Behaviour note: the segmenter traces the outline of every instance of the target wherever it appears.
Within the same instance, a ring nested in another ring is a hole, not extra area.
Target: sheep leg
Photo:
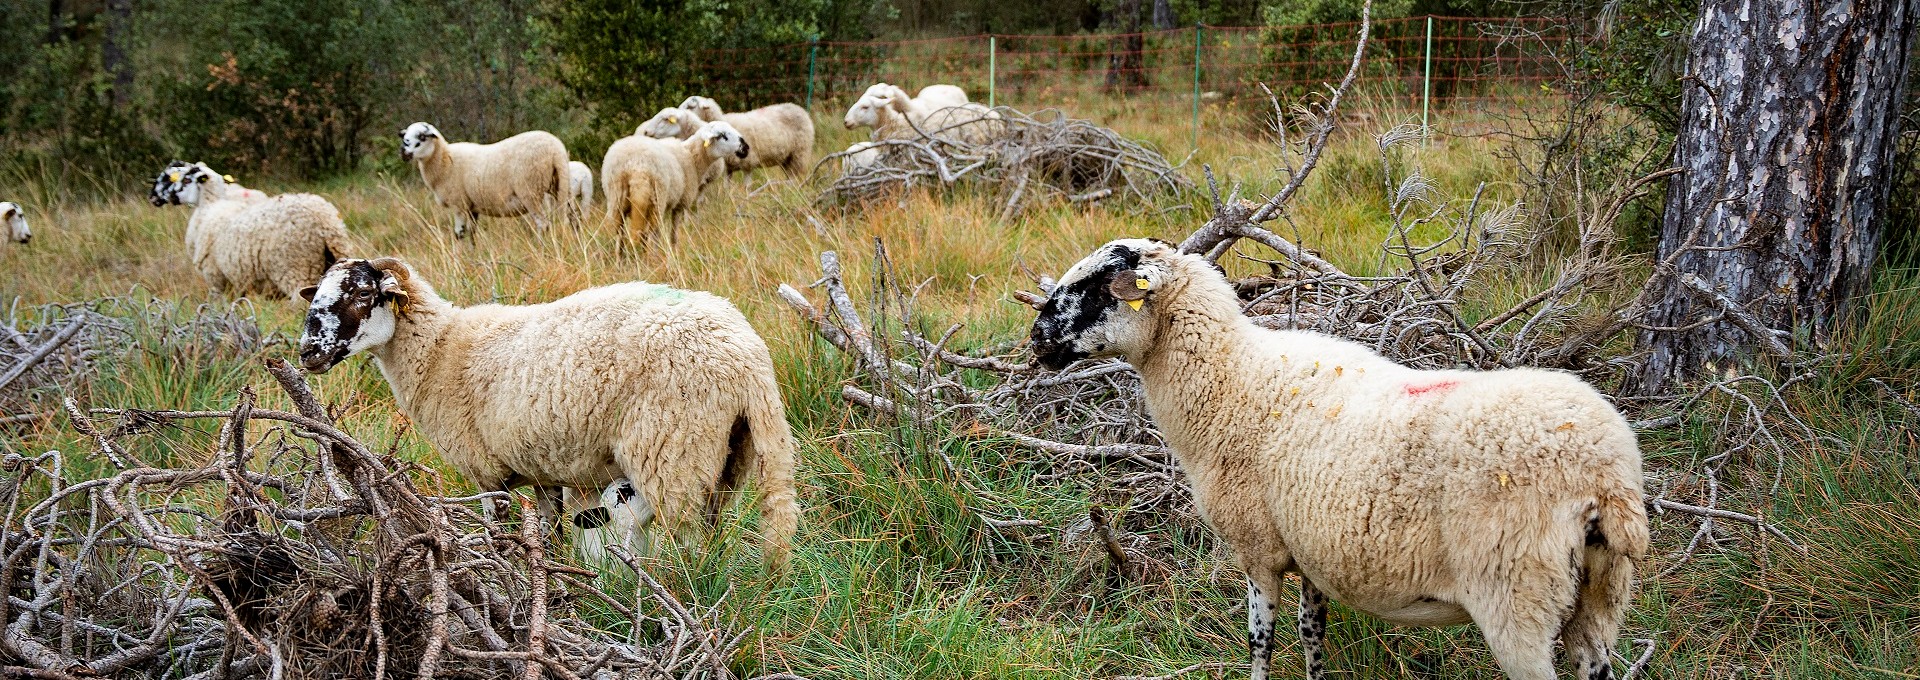
[[[550,486],[536,486],[535,491],[537,502],[537,512],[544,525],[552,529],[553,535],[557,536],[565,530],[567,523],[564,519],[564,487]]]
[[[1278,579],[1270,576],[1262,579],[1249,572],[1247,597],[1248,617],[1248,640],[1251,663],[1251,680],[1266,680],[1270,669],[1274,640],[1276,608],[1272,595],[1278,593]]]
[[[1307,677],[1311,680],[1321,680],[1325,673],[1325,633],[1327,617],[1328,597],[1303,576],[1301,580],[1300,598],[1297,616],[1297,629],[1305,658]]]
[[[454,234],[457,239],[463,239],[467,237],[469,233],[470,224],[477,219],[477,214],[464,212],[455,215],[454,222]]]
[[[1470,614],[1483,633],[1486,641],[1498,664],[1510,680],[1555,680],[1552,646],[1563,613],[1571,603],[1554,597],[1528,597],[1516,592],[1503,597],[1488,597],[1467,605]]]

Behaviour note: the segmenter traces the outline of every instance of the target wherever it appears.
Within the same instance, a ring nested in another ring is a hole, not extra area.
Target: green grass
[[[1194,663],[1223,662],[1229,678],[1244,672],[1243,582],[1217,541],[1192,523],[1162,516],[1125,517],[1127,528],[1153,537],[1143,578],[1116,581],[1091,540],[1061,541],[1059,532],[1104,499],[1099,479],[1040,483],[1029,451],[872,420],[840,402],[838,385],[853,378],[849,365],[789,312],[772,292],[781,281],[801,286],[818,278],[817,252],[839,249],[857,296],[866,292],[873,239],[883,239],[903,280],[928,280],[919,304],[930,324],[967,323],[953,346],[979,347],[1023,337],[1032,312],[1006,299],[1011,290],[1031,286],[1021,268],[1056,273],[1106,239],[1144,235],[1178,239],[1204,219],[1204,200],[1170,213],[1050,204],[1003,223],[991,197],[912,195],[865,211],[813,213],[814,185],[735,183],[718,191],[685,228],[680,248],[624,256],[598,228],[537,234],[510,220],[485,220],[476,243],[459,243],[414,173],[371,171],[310,186],[260,184],[269,191],[312,190],[337,203],[364,254],[404,256],[446,296],[460,303],[544,301],[590,286],[637,278],[714,291],[734,299],[773,347],[791,420],[799,430],[805,520],[790,571],[770,578],[740,531],[742,507],[708,546],[662,557],[655,572],[688,603],[721,603],[728,621],[755,628],[735,666],[740,673],[789,670],[815,678],[1080,678],[1168,672]],[[1731,509],[1763,513],[1812,546],[1804,556],[1729,524],[1723,548],[1706,550],[1674,575],[1643,583],[1625,635],[1658,640],[1648,678],[1804,677],[1891,678],[1920,671],[1920,419],[1892,403],[1870,377],[1910,392],[1920,373],[1920,272],[1883,272],[1852,334],[1838,341],[1832,358],[1787,393],[1789,408],[1821,435],[1793,446],[1780,490],[1770,490],[1775,460],[1734,460],[1725,470]],[[0,295],[29,315],[35,305],[113,295],[156,296],[175,305],[169,319],[228,299],[208,292],[183,256],[184,209],[154,209],[132,193],[97,202],[43,183],[21,187],[37,233],[30,248],[0,247]],[[267,405],[284,403],[258,360],[292,353],[285,343],[252,354],[165,345],[158,322],[133,327],[142,349],[103,371],[81,398],[89,406],[197,409],[227,406],[241,386],[252,385]],[[1339,139],[1283,229],[1352,272],[1378,270],[1387,211],[1377,148],[1358,136]],[[1331,628],[1331,669],[1341,677],[1488,677],[1497,671],[1474,629],[1395,629],[1336,607]],[[438,468],[450,485],[463,484],[403,422],[382,379],[366,360],[353,360],[313,382],[323,398],[340,406],[343,428],[371,445]],[[1494,199],[1512,200],[1514,175],[1484,138],[1442,137],[1419,156],[1446,196],[1466,197],[1483,181]],[[1193,157],[1249,196],[1278,187],[1278,155],[1262,137],[1210,134]],[[1712,405],[1680,428],[1643,437],[1650,467],[1670,477],[1729,446]],[[1185,153],[1187,112],[1122,102],[1084,102],[1076,112]],[[981,524],[939,458],[940,453],[1047,530],[995,530]],[[91,448],[59,418],[0,430],[0,447],[24,453]],[[1655,550],[1644,573],[1657,573],[1692,533],[1693,521],[1666,515],[1655,519]],[[301,310],[291,303],[259,297],[253,313],[268,331],[297,334]],[[211,455],[211,432],[168,433],[167,462],[185,464]],[[1492,309],[1543,273],[1518,269],[1495,277],[1474,308]],[[1291,634],[1281,634],[1276,671],[1282,678],[1302,672]],[[821,149],[843,148],[855,138],[823,116]],[[102,186],[137,187],[137,178],[102,178]],[[817,235],[806,214],[827,226]]]

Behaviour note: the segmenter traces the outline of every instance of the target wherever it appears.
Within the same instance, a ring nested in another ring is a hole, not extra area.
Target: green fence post
[[[1423,81],[1422,120],[1423,130],[1423,136],[1430,136],[1430,125],[1429,116],[1431,92],[1431,84],[1433,49],[1433,33],[1434,19],[1433,15],[1428,15],[1426,21],[1424,70]]]
[[[809,41],[808,68],[806,88],[805,107],[810,112],[814,93],[817,55],[818,49],[818,36],[810,36]]]
[[[995,108],[995,95],[997,68],[997,38],[989,34],[989,108]]]
[[[1202,53],[1204,25],[1196,22],[1195,29],[1194,74],[1192,100],[1192,141],[1191,148],[1197,150],[1200,130],[1201,79],[1202,69]]]

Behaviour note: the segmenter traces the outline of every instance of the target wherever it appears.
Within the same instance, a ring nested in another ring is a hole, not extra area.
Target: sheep
[[[497,217],[530,216],[540,228],[547,223],[540,212],[554,206],[571,215],[571,178],[567,151],[561,140],[545,131],[528,131],[491,144],[449,143],[433,125],[417,121],[401,131],[401,159],[415,164],[439,205],[455,210],[455,237],[464,239],[470,226],[482,215]]]
[[[930,110],[964,106],[972,101],[963,89],[954,85],[937,84],[924,87],[912,99],[915,104]],[[877,94],[884,93],[901,97],[906,97],[904,89],[882,82],[869,87],[864,94]]]
[[[353,354],[370,353],[403,412],[452,467],[483,491],[535,485],[545,506],[555,488],[598,489],[619,478],[628,479],[662,523],[677,534],[709,527],[749,474],[756,473],[767,558],[776,565],[784,559],[799,518],[794,485],[794,446],[767,346],[731,302],[711,294],[638,281],[593,288],[545,304],[454,306],[401,259],[342,260],[301,295],[310,300],[299,350],[306,371],[322,374]]]
[[[675,139],[684,140],[690,138],[705,122],[696,115],[678,107],[668,107],[662,109],[636,129],[635,135],[659,139]],[[712,164],[702,180],[702,192],[715,181],[723,178],[727,172],[727,166],[723,164]]]
[[[724,113],[714,100],[701,96],[690,96],[678,108],[696,117],[698,121],[725,121],[739,131],[752,147],[752,152],[745,159],[728,159],[726,167],[729,172],[744,172],[755,168],[778,166],[783,168],[788,177],[800,177],[811,169],[815,132],[811,116],[800,106],[789,103],[776,104],[740,113]]]
[[[653,508],[628,479],[622,477],[611,482],[596,496],[572,493],[569,517],[576,530],[573,545],[574,551],[592,565],[608,562],[607,544],[619,544],[634,552],[651,552],[651,546],[643,531],[654,517]],[[591,501],[599,504],[588,507]]]
[[[723,158],[746,158],[751,152],[751,146],[728,122],[707,122],[686,140],[658,139],[636,135],[617,140],[607,151],[601,174],[602,187],[606,198],[606,221],[627,236],[627,242],[639,242],[633,232],[659,230],[666,245],[672,246],[675,230],[683,215],[696,206],[702,190],[716,176],[713,172]]]
[[[25,244],[31,242],[32,234],[22,209],[16,202],[0,202],[0,221],[7,223],[9,240],[16,243]]]
[[[594,191],[593,175],[591,170],[585,163],[578,161],[569,161],[568,165],[573,203],[575,210],[583,212],[589,208],[592,202]]]
[[[1249,629],[1254,679],[1266,677],[1272,648],[1273,604],[1285,572],[1298,573],[1302,584],[1298,622],[1310,678],[1321,678],[1325,608],[1328,597],[1402,626],[1477,623],[1508,678],[1535,680],[1554,678],[1552,643],[1558,635],[1584,680],[1610,676],[1609,652],[1630,599],[1634,566],[1648,547],[1640,455],[1632,429],[1603,397],[1575,376],[1540,369],[1423,371],[1400,366],[1359,344],[1311,332],[1263,330],[1244,317],[1232,286],[1210,261],[1158,241],[1125,239],[1108,243],[1069,269],[1041,307],[1030,336],[1037,361],[1056,370],[1081,358],[1120,356],[1139,371],[1149,412],[1188,476],[1201,517],[1232,547],[1249,578]]]
[[[276,290],[292,299],[350,250],[348,233],[336,207],[323,198],[310,194],[285,194],[277,196],[235,199],[226,178],[203,163],[188,164],[175,160],[156,179],[148,200],[156,206],[183,205],[194,206],[184,237],[191,261],[211,288],[244,294],[254,290]]]
[[[983,142],[1000,133],[998,123],[979,123],[974,121],[999,119],[998,113],[978,104],[968,103],[950,107],[929,106],[906,97],[904,91],[894,86],[875,86],[852,105],[843,120],[845,128],[874,127],[873,138],[878,140],[915,139],[922,137],[922,132],[933,134],[945,130],[948,135],[956,134],[967,141]]]
[[[873,168],[879,163],[881,151],[877,143],[868,141],[854,143],[848,147],[841,157],[841,167],[843,175],[850,175]]]

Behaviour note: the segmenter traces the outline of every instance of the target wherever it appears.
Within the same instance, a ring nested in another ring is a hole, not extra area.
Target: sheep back
[[[197,208],[190,219],[187,240],[190,258],[210,286],[242,294],[259,290],[274,290],[296,301],[301,289],[318,281],[326,269],[350,250],[347,232],[336,208],[323,198],[310,194],[285,194],[279,196],[238,200],[213,200]]]
[[[551,201],[555,206],[570,203],[571,182],[566,147],[556,136],[543,131],[528,131],[491,144],[462,142],[445,144],[446,163],[440,162],[439,153],[422,165],[423,176],[443,206],[473,214],[497,217],[515,217],[540,209]]]

